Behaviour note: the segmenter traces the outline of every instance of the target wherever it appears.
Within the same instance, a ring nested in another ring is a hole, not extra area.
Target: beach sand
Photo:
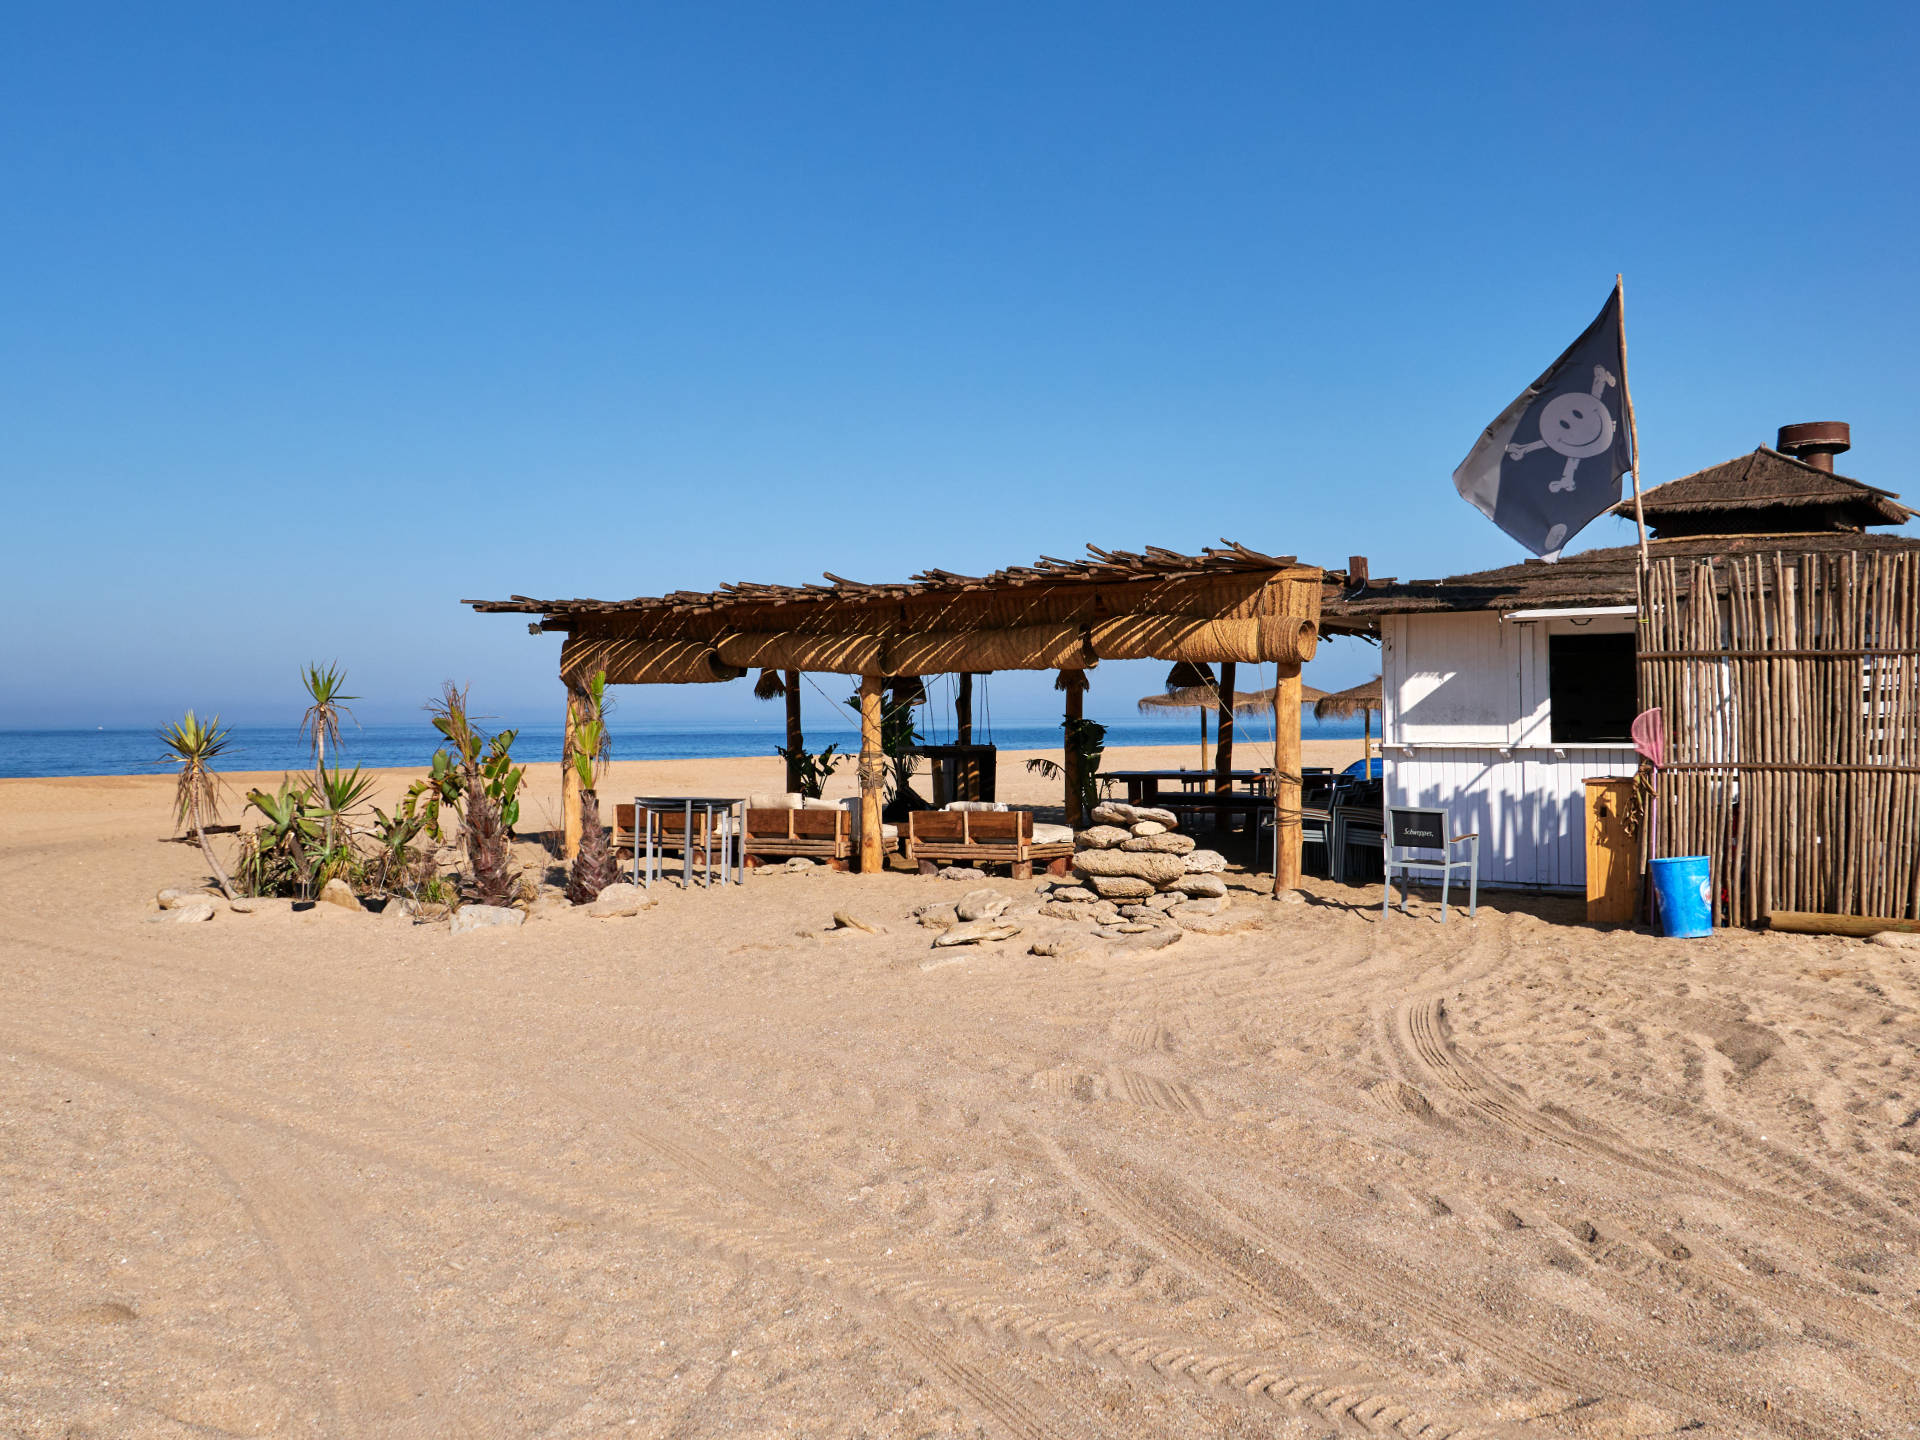
[[[936,952],[908,912],[962,887],[911,875],[770,874],[713,894],[668,888],[657,909],[617,921],[568,912],[470,936],[320,906],[150,926],[156,888],[203,877],[197,849],[168,841],[168,779],[0,781],[0,1435],[29,1437],[838,1436],[1901,1436],[1920,1427],[1917,1179],[1920,1003],[1911,951],[1852,941],[1737,932],[1688,943],[1586,928],[1578,899],[1492,895],[1443,926],[1432,899],[1382,922],[1378,889],[1307,882],[1308,903],[1280,906],[1230,875],[1249,932],[1072,960],[1026,953],[1050,921],[1001,946]],[[778,788],[776,760],[619,764],[603,794]],[[556,815],[554,766],[536,767],[524,829]],[[1044,803],[1058,792],[1003,756],[1003,791]],[[1192,749],[1109,754],[1108,766],[1190,762]],[[822,935],[836,908],[888,930]]]

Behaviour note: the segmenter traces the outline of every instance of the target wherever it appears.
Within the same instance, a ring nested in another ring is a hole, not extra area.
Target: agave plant
[[[589,903],[618,876],[617,862],[598,812],[597,782],[612,751],[607,726],[606,671],[598,672],[577,696],[573,751],[567,762],[573,766],[580,783],[581,839],[569,872],[568,898],[576,904]]]
[[[190,708],[183,719],[157,732],[168,752],[160,762],[181,765],[175,792],[175,822],[182,832],[192,831],[223,894],[230,900],[236,898],[230,881],[214,855],[205,834],[205,825],[219,821],[219,782],[211,764],[230,746],[230,729],[221,727],[218,715],[203,723]]]

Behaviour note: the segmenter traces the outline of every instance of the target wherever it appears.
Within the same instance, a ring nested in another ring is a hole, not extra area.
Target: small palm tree
[[[598,811],[597,781],[612,750],[607,726],[606,671],[599,671],[574,700],[577,715],[573,751],[566,761],[574,766],[581,785],[581,839],[569,873],[568,898],[576,904],[589,903],[618,876],[617,862]]]
[[[327,744],[330,739],[337,751],[340,745],[340,721],[353,715],[346,702],[361,698],[344,694],[347,673],[336,664],[310,663],[303,668],[302,681],[311,701],[301,721],[301,734],[310,736],[315,758],[316,774],[324,770]]]
[[[219,820],[219,786],[212,764],[230,744],[230,729],[221,727],[217,714],[210,722],[201,722],[190,708],[183,719],[157,732],[170,753],[161,757],[161,763],[175,763],[181,766],[175,793],[176,826],[194,834],[221,891],[229,901],[236,898],[229,879],[212,852],[204,827]]]

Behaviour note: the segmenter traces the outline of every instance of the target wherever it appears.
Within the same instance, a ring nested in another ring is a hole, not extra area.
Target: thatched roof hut
[[[1179,709],[1217,709],[1221,698],[1216,688],[1206,686],[1192,686],[1142,697],[1136,704],[1141,714],[1162,710]],[[1263,714],[1272,709],[1276,693],[1273,687],[1254,692],[1236,691],[1233,702],[1234,713],[1242,715]],[[1303,703],[1314,703],[1327,693],[1303,684],[1301,688]]]
[[[1322,694],[1315,704],[1315,717],[1322,720],[1350,718],[1356,714],[1377,713],[1383,708],[1381,677],[1377,676],[1372,680],[1344,691],[1330,694]]]

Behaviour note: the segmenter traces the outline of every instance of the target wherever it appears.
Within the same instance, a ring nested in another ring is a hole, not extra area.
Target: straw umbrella
[[[1140,698],[1137,707],[1141,714],[1150,714],[1164,710],[1196,709],[1200,711],[1201,741],[1201,770],[1207,769],[1207,722],[1209,712],[1218,708],[1221,697],[1209,674],[1205,682],[1170,686],[1166,692]],[[1232,710],[1237,715],[1267,714],[1274,705],[1275,689],[1270,687],[1256,692],[1235,691]],[[1302,685],[1303,703],[1314,703],[1327,693]],[[1176,666],[1176,670],[1197,668]]]
[[[1315,719],[1351,718],[1355,713],[1363,716],[1363,758],[1371,760],[1371,716],[1383,709],[1381,677],[1376,676],[1373,680],[1340,692],[1323,696],[1315,705]]]

